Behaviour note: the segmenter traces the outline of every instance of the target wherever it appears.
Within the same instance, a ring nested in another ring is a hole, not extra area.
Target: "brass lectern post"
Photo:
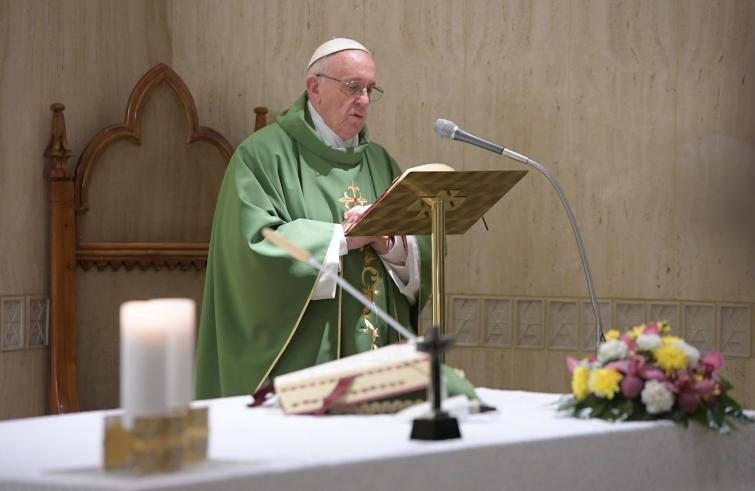
[[[447,336],[448,334],[446,327],[445,316],[445,281],[444,275],[445,271],[444,265],[446,244],[445,221],[445,204],[442,198],[437,197],[424,199],[431,205],[432,236],[432,324],[439,328],[441,336]]]

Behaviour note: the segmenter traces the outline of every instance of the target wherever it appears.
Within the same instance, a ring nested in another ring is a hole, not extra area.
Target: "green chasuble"
[[[197,349],[197,398],[207,398],[245,394],[255,391],[267,378],[388,344],[399,339],[394,331],[338,287],[335,299],[311,300],[320,274],[308,265],[297,262],[260,235],[263,228],[268,226],[308,251],[322,263],[337,223],[342,223],[344,211],[355,205],[372,203],[401,171],[383,147],[369,140],[366,126],[359,134],[359,146],[341,150],[327,146],[316,131],[307,112],[305,93],[272,124],[251,135],[238,147],[230,162],[219,193],[211,237]],[[389,275],[371,246],[351,251],[341,258],[341,275],[385,310],[416,332],[418,312],[430,294],[430,237],[419,237],[421,285],[418,302],[412,309]]]

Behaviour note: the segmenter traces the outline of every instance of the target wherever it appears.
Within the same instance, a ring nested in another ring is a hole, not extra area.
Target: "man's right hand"
[[[346,238],[348,250],[360,249],[365,246],[371,244],[373,237],[366,236],[350,237],[347,236]]]

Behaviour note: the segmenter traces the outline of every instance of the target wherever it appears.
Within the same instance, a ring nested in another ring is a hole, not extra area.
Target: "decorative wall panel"
[[[649,313],[648,320],[663,321],[667,322],[671,327],[674,334],[679,335],[683,335],[680,319],[680,313],[679,304],[675,303],[666,303],[652,302],[648,304]]]
[[[48,344],[49,312],[49,301],[47,297],[27,297],[28,327],[28,348],[45,348]]]
[[[582,321],[581,326],[581,336],[582,341],[581,348],[585,351],[595,351],[597,339],[596,330],[596,321],[591,301],[583,301],[581,304]],[[604,332],[611,328],[611,303],[607,301],[598,301],[598,309],[600,313]]]
[[[451,296],[452,305],[451,316],[451,323],[452,332],[458,345],[474,346],[479,344],[480,336],[480,300],[477,298],[468,298]]]
[[[617,301],[615,304],[615,323],[614,327],[621,331],[625,331],[630,328],[646,321],[645,308],[644,304],[639,302],[633,302]]]
[[[25,339],[24,334],[25,330],[26,308],[24,297],[5,297],[0,300],[0,309],[2,333],[0,340],[0,349],[4,351],[19,350],[25,348]]]
[[[544,304],[543,300],[516,299],[516,321],[517,329],[516,344],[518,347],[531,348],[544,348],[544,325],[545,321]]]
[[[510,347],[512,343],[513,323],[513,303],[511,299],[505,298],[483,298],[483,328],[484,344],[488,346]]]
[[[715,306],[711,304],[696,304],[690,303],[684,305],[683,316],[684,314],[684,324],[685,340],[696,347],[703,352],[716,350],[716,313]]]
[[[749,357],[751,353],[751,328],[752,308],[749,306],[735,305],[721,305],[719,308],[719,316],[720,334],[719,345],[722,352],[725,356]]]
[[[578,301],[548,300],[548,328],[549,348],[554,349],[558,349],[577,350],[579,345],[578,324]]]

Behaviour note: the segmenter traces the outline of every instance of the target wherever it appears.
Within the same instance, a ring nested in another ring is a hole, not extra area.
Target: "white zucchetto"
[[[354,49],[363,51],[369,54],[371,54],[369,50],[359,42],[345,38],[334,38],[320,45],[314,52],[308,64],[308,68],[312,66],[315,62],[324,57],[344,50],[350,50]]]

